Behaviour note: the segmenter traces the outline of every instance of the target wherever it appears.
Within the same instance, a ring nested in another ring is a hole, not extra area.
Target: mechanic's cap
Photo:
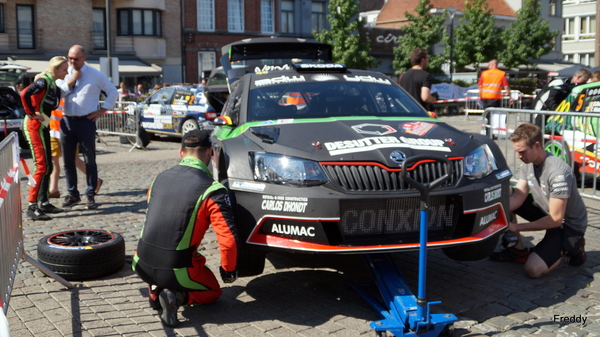
[[[182,143],[181,147],[199,147],[197,146],[204,147],[211,147],[212,145],[210,137],[211,132],[204,130],[195,129],[184,134],[182,138]],[[189,142],[186,143],[186,140],[190,137],[197,137],[199,141],[193,143]]]

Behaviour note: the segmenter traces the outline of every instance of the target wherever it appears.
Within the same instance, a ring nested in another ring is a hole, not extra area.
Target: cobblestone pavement
[[[224,295],[215,303],[203,306],[180,308],[179,315],[182,323],[178,329],[163,327],[155,310],[149,309],[145,284],[131,271],[130,258],[134,251],[145,214],[145,194],[152,179],[160,172],[178,163],[178,141],[152,141],[147,151],[139,150],[128,152],[129,147],[120,144],[112,137],[105,137],[107,144],[98,144],[97,158],[101,177],[105,182],[96,200],[100,206],[94,211],[79,205],[47,222],[34,222],[24,217],[23,225],[25,252],[37,259],[36,245],[42,236],[68,229],[104,229],[120,233],[125,239],[128,262],[120,272],[104,278],[74,283],[74,289],[67,289],[23,260],[20,264],[7,315],[12,336],[302,336],[350,336],[375,335],[367,323],[380,318],[350,287],[347,282],[369,280],[370,276],[360,256],[316,257],[308,255],[275,253],[268,254],[265,273],[257,277],[242,278],[231,284],[224,285]],[[530,280],[523,274],[522,265],[485,260],[474,262],[456,262],[445,257],[441,251],[430,251],[427,290],[428,301],[442,301],[441,305],[432,307],[435,312],[451,312],[461,319],[455,324],[457,336],[523,336],[533,334],[544,336],[600,336],[600,202],[588,201],[589,227],[586,235],[588,260],[583,267],[563,266],[542,279]],[[416,252],[393,255],[411,286],[416,287],[418,256]],[[218,248],[214,234],[209,231],[202,245],[211,270],[217,270],[219,263]],[[441,117],[462,130],[476,131],[479,123],[476,117],[466,122],[461,116]],[[541,238],[537,233],[526,237],[531,246]],[[23,203],[26,204],[27,179],[22,178]],[[557,319],[573,317],[587,320],[566,323]],[[65,191],[64,179],[60,179],[61,192]]]

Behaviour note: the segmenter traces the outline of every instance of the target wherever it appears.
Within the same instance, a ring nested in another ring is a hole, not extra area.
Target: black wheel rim
[[[108,242],[114,239],[114,234],[105,231],[91,230],[80,230],[78,231],[70,231],[58,233],[53,235],[48,238],[48,242],[55,245],[62,246],[91,246],[100,244]]]

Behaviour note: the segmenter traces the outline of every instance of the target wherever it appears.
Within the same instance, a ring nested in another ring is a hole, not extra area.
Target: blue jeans
[[[75,158],[77,151],[77,147],[79,144],[79,151],[83,154],[86,167],[86,176],[87,188],[85,192],[86,196],[94,196],[97,183],[98,177],[95,153],[96,122],[86,118],[71,118],[65,115],[60,122],[61,136],[60,142],[63,154],[64,166],[65,176],[66,174],[67,189],[70,196],[76,197],[80,196],[77,187],[77,172],[75,164]]]

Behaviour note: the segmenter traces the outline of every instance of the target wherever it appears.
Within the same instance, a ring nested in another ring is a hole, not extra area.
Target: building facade
[[[313,38],[312,31],[326,28],[326,18],[328,1],[318,0],[183,0],[183,55],[185,67],[185,82],[200,82],[203,77],[214,68],[221,65],[221,47],[241,39],[274,36]]]
[[[86,51],[89,66],[100,68],[100,59],[109,57],[119,64],[119,79],[112,82],[126,81],[130,87],[138,83],[143,83],[147,86],[162,82],[181,82],[183,75],[183,68],[181,58],[181,2],[176,0],[0,0],[0,59],[13,61],[33,68],[27,73],[30,78],[44,69],[51,57],[58,55],[66,55],[69,48],[75,44],[81,44]]]
[[[597,0],[564,0],[562,3],[562,14],[564,22],[564,28],[562,31],[562,47],[563,57],[565,61],[590,67],[598,66],[595,55],[597,46],[596,37],[597,26],[596,21]]]

